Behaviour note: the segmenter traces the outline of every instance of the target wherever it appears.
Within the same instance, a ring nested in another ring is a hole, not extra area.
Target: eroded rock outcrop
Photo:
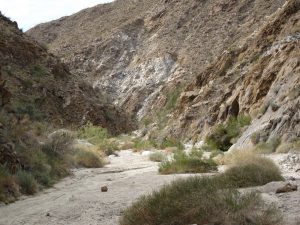
[[[300,63],[299,59],[300,45],[300,37],[299,33],[300,23],[300,1],[287,1],[284,6],[271,16],[261,29],[245,40],[244,44],[223,53],[216,62],[200,73],[193,83],[189,85],[182,95],[180,104],[175,114],[179,122],[171,126],[170,130],[176,136],[191,136],[196,139],[205,136],[215,124],[223,122],[231,116],[236,116],[242,114],[250,114],[252,118],[252,123],[244,132],[234,147],[241,148],[252,146],[250,137],[255,133],[262,136],[266,141],[273,137],[282,137],[282,141],[290,141],[300,137]]]

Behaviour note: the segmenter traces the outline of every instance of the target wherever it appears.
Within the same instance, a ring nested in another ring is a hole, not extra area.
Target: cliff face
[[[197,0],[189,1],[162,0],[146,1],[120,0],[109,4],[100,5],[52,22],[40,25],[30,30],[28,34],[40,42],[47,44],[51,52],[59,56],[69,67],[75,78],[83,80],[95,89],[100,89],[107,95],[107,99],[148,126],[144,133],[154,136],[170,136],[187,140],[200,141],[217,124],[224,122],[231,116],[250,114],[253,122],[244,132],[236,146],[241,148],[250,145],[250,137],[257,132],[263,142],[277,135],[287,141],[299,137],[299,21],[299,0],[284,1],[246,0],[241,1],[231,0],[213,1]]]
[[[215,62],[197,76],[193,83],[182,93],[180,102],[175,114],[177,122],[172,124],[168,130],[176,136],[189,136],[196,139],[205,136],[214,125],[224,121],[230,117],[245,114],[250,114],[252,118],[252,123],[244,132],[234,147],[241,148],[251,146],[251,137],[255,134],[260,141],[267,141],[275,137],[281,137],[281,141],[291,141],[300,137],[300,54],[300,1],[288,1],[285,5],[270,17],[263,27],[246,39],[243,45],[224,52]]]
[[[162,0],[146,1],[121,0],[111,3],[84,10],[74,15],[48,23],[40,25],[30,30],[28,34],[37,40],[48,45],[51,52],[59,56],[70,67],[71,71],[81,79],[85,79],[94,87],[98,87],[105,92],[113,103],[133,115],[137,114],[139,120],[152,114],[157,106],[162,107],[165,103],[166,93],[188,81],[194,77],[208,65],[222,52],[228,47],[250,34],[262,24],[266,17],[274,12],[283,4],[284,0],[267,1],[261,0],[248,0],[238,1],[234,0],[212,1],[185,0],[185,1]]]
[[[57,58],[47,52],[46,48],[30,38],[19,30],[16,23],[11,21],[0,14],[0,61],[1,87],[5,89],[5,93],[1,97],[1,111],[14,115],[16,120],[22,120],[23,117],[29,116],[31,120],[41,120],[50,122],[60,126],[79,125],[88,121],[107,127],[117,133],[125,131],[130,125],[129,119],[125,122],[120,119],[117,127],[115,122],[110,122],[108,113],[116,117],[126,118],[126,116],[114,106],[108,104],[100,92],[86,87],[84,82],[74,80],[73,76],[65,65]]]

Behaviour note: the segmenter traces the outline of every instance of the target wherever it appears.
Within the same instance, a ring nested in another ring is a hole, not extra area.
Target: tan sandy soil
[[[74,171],[74,175],[63,180],[54,187],[32,197],[27,197],[15,203],[5,206],[0,207],[0,225],[66,225],[117,225],[122,211],[141,195],[146,194],[158,189],[162,185],[171,181],[179,177],[185,177],[190,175],[174,175],[162,176],[157,173],[157,163],[149,161],[147,156],[143,156],[138,153],[133,153],[129,151],[122,151],[119,157],[114,157],[110,159],[112,163],[101,169],[82,169]],[[272,203],[276,203],[283,212],[284,217],[286,221],[284,225],[300,225],[300,220],[299,214],[300,210],[300,195],[299,191],[290,193],[279,194],[275,194],[276,188],[285,184],[287,182],[276,182],[260,187],[250,189],[259,190],[266,201]],[[284,176],[293,176],[298,179],[292,182],[300,185],[300,174],[285,171]],[[108,193],[102,193],[100,187],[108,185]],[[278,162],[278,156],[273,156],[274,160]]]

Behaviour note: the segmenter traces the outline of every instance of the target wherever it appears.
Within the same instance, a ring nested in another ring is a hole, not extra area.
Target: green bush
[[[137,138],[133,140],[134,145],[133,146],[134,150],[148,150],[156,147],[155,146],[155,145],[153,141],[147,140],[143,140],[139,138]]]
[[[107,130],[99,126],[95,126],[90,123],[87,124],[78,131],[78,136],[79,138],[88,140],[91,143],[95,145],[99,145],[103,144],[104,141],[109,138],[109,136]]]
[[[188,154],[183,151],[179,151],[174,154],[174,159],[168,160],[165,161],[160,164],[159,168],[159,172],[162,174],[194,173],[203,173],[215,171],[217,170],[217,166],[215,162],[211,159],[205,159],[202,157],[202,153],[199,151],[193,151],[189,154]]]
[[[279,212],[272,206],[265,205],[257,193],[240,194],[236,189],[225,189],[222,183],[214,178],[201,177],[193,177],[186,179],[178,180],[147,196],[142,197],[125,211],[120,221],[120,225],[170,225],[193,224],[211,224],[234,225],[250,225],[254,224],[261,225],[273,225],[280,224],[281,220]]]
[[[37,182],[36,181],[33,176],[29,173],[21,170],[17,172],[16,177],[17,183],[19,184],[21,191],[21,193],[26,194],[32,195],[33,194],[37,192],[38,188]]]
[[[161,162],[165,160],[166,159],[166,155],[164,153],[160,152],[153,152],[155,153],[151,153],[149,157],[150,160],[156,162]]]
[[[251,118],[248,116],[239,116],[237,117],[231,117],[225,124],[221,124],[215,127],[212,133],[206,137],[206,141],[207,147],[211,150],[215,150],[228,151],[229,148],[234,144],[235,140],[241,133],[242,128],[249,125],[251,122]]]

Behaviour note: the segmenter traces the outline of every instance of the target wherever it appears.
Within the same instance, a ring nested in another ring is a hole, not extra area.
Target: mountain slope
[[[21,115],[29,114],[32,120],[46,120],[60,126],[77,125],[83,124],[89,121],[108,128],[115,133],[123,132],[130,127],[130,119],[126,120],[126,115],[120,111],[114,106],[110,105],[100,91],[89,88],[85,82],[74,80],[74,76],[70,73],[68,68],[55,57],[47,52],[45,46],[41,46],[19,30],[16,23],[12,22],[8,19],[1,15],[0,18],[0,66],[2,74],[2,79],[6,82],[5,86],[11,94],[11,103],[16,115]],[[111,119],[111,117],[116,118],[117,126]]]
[[[107,93],[112,102],[121,107],[128,113],[137,114],[140,120],[151,113],[153,107],[161,106],[168,90],[180,85],[195,76],[217,57],[221,52],[234,43],[238,44],[239,40],[250,34],[263,23],[265,17],[271,14],[285,2],[283,0],[269,1],[258,0],[254,1],[247,0],[239,1],[234,0],[212,1],[164,1],[160,0],[148,1],[119,0],[109,4],[101,5],[82,11],[69,17],[65,17],[53,22],[42,24],[30,30],[28,34],[37,40],[48,45],[51,52],[59,56],[70,68],[73,73],[89,82],[95,87],[99,87]],[[159,103],[156,99],[162,99]]]
[[[252,123],[235,146],[244,147],[251,145],[251,137],[256,136],[259,142],[265,142],[275,138],[284,141],[292,141],[299,138],[299,79],[297,59],[298,55],[299,25],[298,20],[299,0],[285,0],[268,1],[257,0],[189,1],[147,1],[119,0],[110,4],[100,5],[49,23],[42,24],[30,30],[28,34],[37,40],[48,45],[51,52],[61,57],[78,79],[83,79],[95,87],[100,87],[112,102],[128,113],[134,116],[147,127],[142,131],[147,137],[161,138],[170,137],[195,142],[199,141],[212,132],[217,125],[226,122],[231,117],[250,115]]]
[[[246,148],[258,142],[267,142],[278,137],[282,142],[293,141],[300,137],[300,63],[299,59],[300,47],[300,1],[294,0],[287,2],[284,6],[271,16],[264,26],[246,40],[244,44],[225,52],[210,66],[196,77],[193,83],[182,93],[179,105],[174,116],[177,122],[170,126],[169,131],[175,131],[175,136],[189,136],[198,140],[211,131],[211,127],[232,117],[245,114],[250,114],[253,120],[251,125],[244,131],[242,136],[234,146],[238,148]]]

